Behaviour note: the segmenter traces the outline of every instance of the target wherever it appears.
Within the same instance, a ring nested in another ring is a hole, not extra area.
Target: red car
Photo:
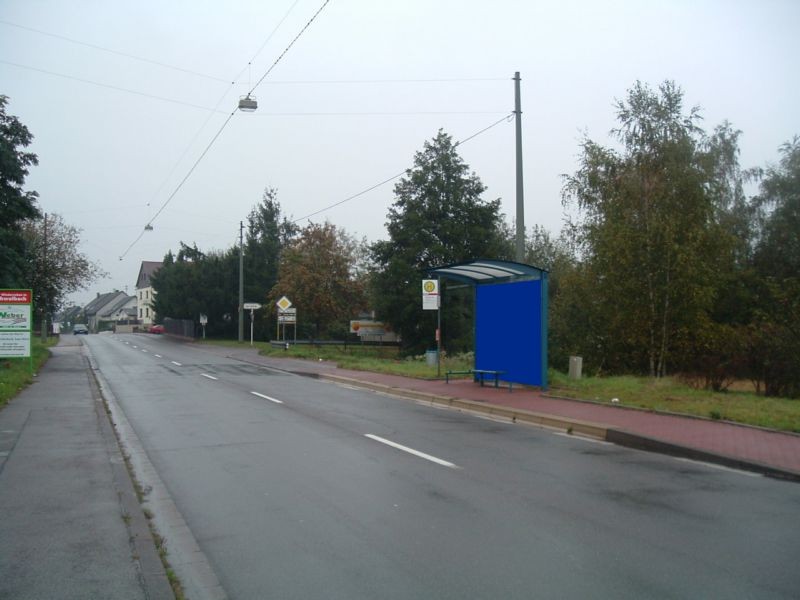
[[[156,325],[152,325],[149,329],[149,333],[158,334],[163,334],[164,332],[164,326],[159,324],[154,324]]]

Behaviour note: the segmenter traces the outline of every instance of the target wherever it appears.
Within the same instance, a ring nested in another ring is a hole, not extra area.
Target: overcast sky
[[[205,250],[229,248],[238,237],[238,227],[268,187],[276,188],[284,213],[298,219],[345,199],[412,166],[414,153],[441,128],[461,141],[513,111],[513,73],[521,71],[526,225],[540,224],[557,233],[562,223],[561,174],[574,172],[582,135],[604,143],[615,124],[614,103],[639,79],[654,87],[670,78],[684,89],[687,106],[701,105],[707,131],[726,119],[741,131],[741,163],[744,168],[776,162],[778,146],[800,132],[800,4],[797,0],[639,1],[332,0],[256,90],[259,109],[251,114],[237,112],[183,186],[154,221],[153,216],[162,207],[250,87],[256,84],[325,0],[181,1],[1,0],[0,5],[0,92],[10,97],[7,113],[18,116],[36,137],[31,148],[41,163],[31,171],[26,187],[40,192],[40,207],[83,229],[83,251],[111,275],[72,298],[82,304],[97,293],[119,289],[132,293],[141,260],[160,260],[183,241]],[[509,223],[515,212],[514,126],[506,120],[460,147],[461,155],[488,187],[486,198],[501,198]],[[385,238],[386,213],[393,200],[392,183],[311,218],[316,222],[327,220],[369,241]],[[142,232],[150,220],[154,231]]]

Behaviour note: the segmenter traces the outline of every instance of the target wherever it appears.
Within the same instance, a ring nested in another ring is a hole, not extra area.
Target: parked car
[[[149,329],[149,332],[155,334],[163,334],[164,332],[164,326],[159,324],[154,324],[156,325],[152,325]]]
[[[74,335],[83,334],[88,335],[89,333],[88,327],[84,324],[75,324],[73,327],[73,333]]]

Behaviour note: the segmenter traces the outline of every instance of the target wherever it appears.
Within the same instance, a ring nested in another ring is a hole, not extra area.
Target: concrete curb
[[[88,358],[84,353],[83,358],[86,363],[89,383],[97,417],[105,444],[112,458],[111,463],[114,481],[123,514],[127,516],[127,525],[133,550],[138,559],[142,584],[148,599],[157,600],[174,600],[174,594],[162,563],[157,551],[155,543],[123,458],[121,447],[113,429],[110,416],[106,411],[100,388],[92,370]]]
[[[525,423],[563,430],[570,433],[605,440],[607,435],[607,426],[599,424],[530,411],[453,397],[434,394],[379,384],[331,374],[319,374],[318,378],[335,382],[359,387],[428,403],[432,405],[443,406],[478,414],[504,418],[514,423],[518,422]]]
[[[156,531],[164,538],[170,565],[179,578],[186,597],[196,600],[226,600],[227,596],[209,562],[171,497],[136,433],[110,387],[97,367],[88,345],[83,346],[94,378],[110,413],[108,417],[115,430],[119,446],[128,456],[135,476],[144,493],[144,499],[138,511],[143,513],[144,508],[151,510]]]
[[[622,430],[608,429],[606,441],[621,446],[714,464],[734,469],[757,473],[774,478],[800,483],[800,473],[785,469],[776,467],[753,461],[676,444],[655,438],[632,433]]]
[[[566,432],[602,440],[616,445],[719,465],[734,469],[752,472],[779,479],[796,482],[800,482],[800,473],[744,459],[681,445],[590,422],[479,402],[458,398],[438,395],[365,381],[352,378],[324,373],[308,374],[329,381],[394,395],[428,403],[432,405],[444,406],[478,414],[505,418],[515,423],[522,423],[564,430]]]

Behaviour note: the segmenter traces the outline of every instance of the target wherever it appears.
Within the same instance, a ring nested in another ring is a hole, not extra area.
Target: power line
[[[250,91],[249,94],[252,94],[261,83],[277,65],[293,46],[296,42],[303,34],[327,5],[331,0],[325,0],[317,11],[309,20],[284,50],[267,70],[264,74]]]
[[[86,47],[146,63],[196,76],[221,82],[228,83],[228,80],[214,76],[161,62],[112,49],[98,45],[78,40],[61,35],[41,30],[0,19],[0,23],[9,26],[14,27],[39,34]]]
[[[295,0],[272,31],[270,33],[248,63],[234,78],[230,85],[222,94],[217,101],[213,110],[215,113],[236,81],[242,76],[245,71],[249,69],[250,64],[255,60],[283,23],[295,7],[300,0]],[[193,136],[160,184],[152,195],[152,198],[155,199],[171,178],[184,158],[192,147],[213,116],[213,112],[211,112]],[[151,224],[152,220],[147,223]]]
[[[483,110],[481,111],[327,111],[305,112],[269,112],[271,113],[260,112],[251,116],[258,117],[302,116],[397,116],[452,115],[505,114],[508,112],[504,111],[487,111]]]
[[[297,223],[310,218],[327,211],[353,200],[390,182],[406,174],[408,170],[404,170],[355,194],[316,211],[294,220],[293,223]],[[455,148],[473,139],[486,132],[505,121],[508,122],[514,117],[514,112],[506,113],[504,117],[462,140],[456,142],[453,147]]]
[[[402,78],[396,79],[364,79],[342,80],[275,80],[266,83],[269,85],[294,85],[317,84],[382,84],[405,83],[431,83],[476,82],[488,82],[507,81],[509,78],[410,78],[406,79]]]
[[[217,132],[181,181],[155,214],[148,222],[145,227],[136,239],[129,246],[118,259],[122,260],[130,250],[141,238],[147,229],[172,200],[188,179],[222,133],[238,110],[234,108]],[[300,31],[273,63],[261,78],[251,90],[251,94],[294,45],[300,37],[314,21],[331,0],[325,0],[322,5],[303,27]]]
[[[133,89],[116,86],[82,78],[22,64],[0,59],[0,63],[53,76],[75,81],[95,86],[145,97],[162,101],[191,107],[211,112],[223,112],[207,107],[183,101],[138,91]]]

